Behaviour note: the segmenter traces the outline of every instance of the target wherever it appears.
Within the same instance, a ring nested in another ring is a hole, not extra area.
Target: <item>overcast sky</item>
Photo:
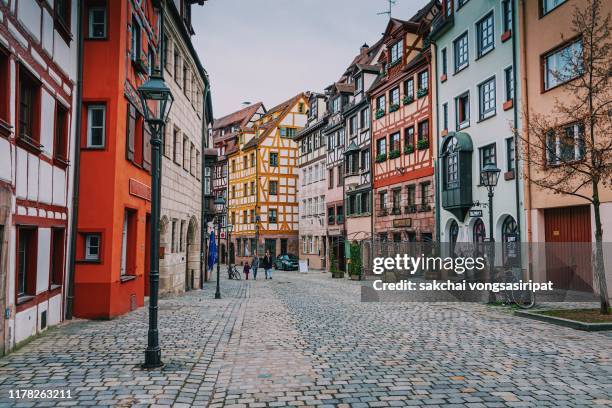
[[[262,101],[268,109],[304,90],[319,91],[337,80],[365,42],[371,45],[379,39],[387,24],[388,16],[376,14],[388,9],[388,0],[208,0],[204,6],[193,5],[194,45],[211,80],[214,116],[218,118],[241,108],[241,103]],[[408,19],[425,4],[428,0],[398,0],[393,9],[393,16],[402,19]]]

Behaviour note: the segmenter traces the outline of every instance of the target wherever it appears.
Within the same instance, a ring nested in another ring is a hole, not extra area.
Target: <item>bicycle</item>
[[[503,301],[504,304],[509,305],[514,304],[518,306],[522,309],[529,309],[534,307],[535,303],[535,294],[533,291],[524,289],[517,288],[517,289],[512,288],[499,292],[504,295],[505,299]],[[519,283],[522,279],[522,270],[519,268],[513,268],[509,267],[503,269],[503,282],[506,284],[510,284]]]
[[[235,266],[236,265],[230,265],[228,271],[229,279],[240,280],[242,279],[241,273],[239,272]]]

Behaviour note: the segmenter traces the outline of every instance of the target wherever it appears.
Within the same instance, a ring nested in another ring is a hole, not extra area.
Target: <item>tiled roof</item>
[[[230,125],[235,124],[241,127],[245,126],[255,113],[264,105],[261,101],[256,103],[248,106],[238,111],[232,113],[221,118],[215,120],[213,124],[213,131],[219,129],[224,128]]]

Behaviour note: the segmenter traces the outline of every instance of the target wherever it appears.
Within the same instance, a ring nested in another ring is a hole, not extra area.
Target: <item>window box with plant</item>
[[[417,149],[420,150],[424,150],[428,148],[429,148],[429,140],[425,139],[419,139],[417,143]]]
[[[412,95],[404,95],[402,99],[404,105],[407,105],[413,102],[414,102],[414,96]]]
[[[412,214],[417,212],[417,208],[415,204],[410,204],[412,205],[406,205],[405,208],[405,214]]]
[[[379,119],[385,116],[385,110],[383,109],[377,109],[375,115],[376,119]]]
[[[376,162],[379,163],[383,162],[387,160],[387,154],[385,153],[378,153],[376,157]]]
[[[404,154],[412,154],[414,151],[414,145],[410,144],[404,146]]]
[[[389,154],[389,159],[394,159],[400,157],[400,150],[398,149],[394,150],[391,150]]]
[[[394,112],[398,110],[399,108],[399,104],[391,104],[389,107],[389,112]]]
[[[148,72],[148,57],[145,53],[141,51],[139,56],[134,59],[133,61],[134,67],[136,71],[142,74],[147,74]]]
[[[428,88],[419,88],[417,92],[417,97],[421,98],[422,97],[426,96],[428,93]]]

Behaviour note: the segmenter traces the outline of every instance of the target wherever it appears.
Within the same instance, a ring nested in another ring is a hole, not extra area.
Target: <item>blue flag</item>
[[[212,269],[213,265],[217,262],[217,246],[216,244],[214,231],[211,231],[210,236],[209,246],[208,267],[210,269]]]

